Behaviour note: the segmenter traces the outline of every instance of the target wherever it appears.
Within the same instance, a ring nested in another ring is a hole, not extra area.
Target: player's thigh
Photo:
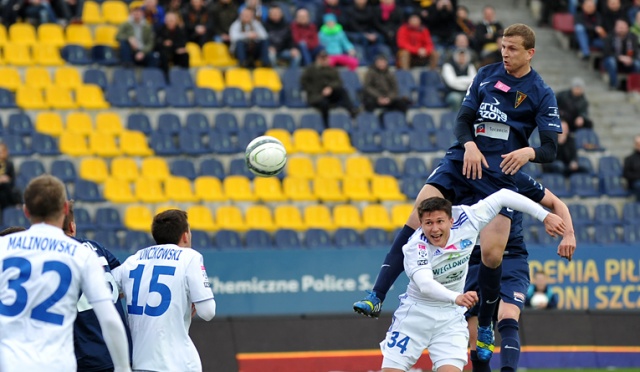
[[[473,204],[475,201],[468,197],[474,192],[467,179],[462,174],[462,162],[449,159],[445,157],[433,171],[427,179],[426,184],[434,187],[440,192],[441,196],[452,202],[454,205],[461,204]]]
[[[511,220],[506,216],[499,214],[480,231],[480,242],[482,254],[482,260],[486,265],[497,266],[500,264],[508,240],[511,224]]]
[[[441,319],[438,330],[433,336],[427,347],[433,364],[436,369],[448,365],[462,369],[467,364],[467,350],[469,339],[469,333],[467,327],[467,323],[463,315],[459,309],[455,309],[448,312],[447,316],[447,320]]]
[[[419,359],[429,342],[431,330],[435,323],[424,306],[409,299],[402,299],[399,307],[394,313],[393,320],[384,340],[380,344],[383,356],[382,368],[393,368],[408,371]]]

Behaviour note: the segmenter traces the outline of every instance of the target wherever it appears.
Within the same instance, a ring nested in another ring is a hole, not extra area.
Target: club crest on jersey
[[[485,124],[479,124],[476,128],[476,134],[481,133],[486,133],[486,131]]]
[[[472,245],[472,242],[470,240],[466,239],[465,239],[461,241],[460,244],[461,249],[465,249]]]
[[[419,257],[424,258],[428,256],[428,253],[426,245],[418,243],[418,253]]]
[[[514,300],[519,302],[524,303],[525,301],[525,295],[523,293],[519,292],[514,292]]]
[[[527,95],[519,91],[517,91],[516,96],[515,105],[514,103],[514,108],[518,108],[518,107],[527,97]]]

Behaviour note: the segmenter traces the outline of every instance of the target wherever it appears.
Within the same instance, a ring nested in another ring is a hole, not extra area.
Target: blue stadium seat
[[[73,65],[88,65],[94,62],[93,61],[88,51],[84,48],[78,45],[65,45],[61,50],[61,56],[64,60]]]
[[[179,135],[179,147],[182,153],[192,156],[196,156],[203,155],[209,153],[209,150],[204,140],[203,134],[196,133],[190,132],[186,130],[182,130]]]
[[[24,137],[16,135],[4,135],[2,140],[7,146],[9,153],[13,156],[28,156],[33,154],[32,150],[27,144]]]
[[[622,242],[616,230],[615,226],[610,226],[604,225],[606,226],[598,226],[595,232],[594,237],[594,243],[602,245],[614,244]]]
[[[192,236],[191,240],[192,242],[191,247],[198,249],[210,249],[214,248],[212,241],[207,232],[203,231],[195,230],[191,230]]]
[[[386,130],[381,133],[381,145],[384,151],[388,151],[392,153],[405,153],[409,151],[409,147],[405,145],[403,138],[402,132],[398,131],[390,130]]]
[[[262,135],[268,130],[267,122],[265,116],[261,113],[254,112],[250,112],[245,114],[243,121],[243,126],[244,130],[250,131],[257,134]]]
[[[539,163],[527,162],[521,169],[521,171],[525,173],[531,177],[535,179],[537,179],[542,176],[543,171]]]
[[[372,247],[387,246],[390,242],[388,234],[384,230],[380,229],[373,228],[369,228],[364,231],[363,235],[364,245],[367,247]]]
[[[557,174],[543,174],[541,178],[541,182],[544,186],[548,188],[557,196],[561,198],[569,197],[573,196],[565,181],[565,177],[561,175]]]
[[[303,97],[303,92],[300,86],[286,86],[286,84],[281,92],[281,101],[286,107],[295,109],[298,108],[307,108],[308,106],[307,102]]]
[[[239,235],[236,231],[226,230],[219,230],[215,235],[215,247],[222,249],[237,249],[242,247],[241,239]]]
[[[139,106],[146,108],[159,108],[166,107],[166,103],[160,99],[158,92],[156,88],[142,86],[138,86],[135,90],[136,101]]]
[[[143,132],[146,136],[150,135],[152,131],[152,127],[149,118],[146,114],[142,113],[131,113],[127,118],[127,129],[129,130]]]
[[[588,210],[586,206],[582,204],[572,204],[568,206],[572,219],[573,223],[576,228],[581,227],[587,227],[592,225],[592,221]]]
[[[30,180],[46,173],[44,166],[41,161],[37,160],[26,160],[19,165],[18,174],[25,177]]]
[[[117,235],[113,231],[103,230],[98,229],[95,233],[94,240],[101,244],[104,247],[110,251],[115,251],[124,249],[121,242]]]
[[[579,157],[578,158],[578,162],[579,166],[583,168],[587,173],[593,176],[595,176],[596,175],[591,160],[587,157],[581,156]]]
[[[171,85],[177,87],[181,87],[185,89],[193,89],[195,86],[193,79],[188,69],[184,69],[179,67],[172,67],[169,73],[169,81]]]
[[[423,135],[427,135],[435,132],[436,128],[434,120],[431,114],[420,112],[414,115],[412,119],[411,125],[413,130],[417,133],[422,133]]]
[[[262,132],[254,131],[250,130],[243,129],[238,133],[236,142],[237,146],[239,149],[243,149],[247,147],[250,142],[256,138],[264,134],[264,132]]]
[[[604,150],[600,145],[599,139],[596,133],[592,129],[582,128],[584,129],[579,129],[574,132],[574,136],[577,149],[582,149],[588,151],[600,151]]]
[[[429,108],[445,108],[449,106],[445,100],[444,92],[438,89],[430,87],[426,87],[419,91],[418,100],[419,104],[424,107]]]
[[[423,159],[418,157],[409,157],[405,159],[403,166],[403,173],[404,177],[416,177],[425,179],[431,174],[427,167]]]
[[[154,242],[149,234],[145,232],[128,230],[125,234],[124,243],[124,248],[130,252],[135,252],[139,250],[150,246],[154,244]]]
[[[239,129],[239,125],[237,119],[233,113],[225,112],[221,112],[216,115],[214,121],[214,127],[215,131],[228,135],[234,135],[238,133]]]
[[[158,132],[173,135],[179,135],[181,128],[181,123],[179,118],[176,114],[170,113],[162,113],[158,118],[157,128]]]
[[[217,108],[221,107],[216,94],[212,89],[200,87],[193,88],[194,102],[195,106],[203,108]]]
[[[136,107],[137,105],[133,100],[130,95],[129,90],[126,86],[120,85],[112,85],[107,88],[105,98],[109,103],[112,107],[123,108],[127,108]]]
[[[374,168],[374,172],[377,174],[394,176],[396,178],[400,177],[400,173],[399,168],[396,162],[393,158],[389,157],[380,157],[375,161]]]
[[[382,148],[380,144],[377,140],[375,132],[367,131],[358,131],[352,133],[351,138],[352,144],[359,152],[366,153],[378,153],[382,151]]]
[[[83,74],[83,83],[86,84],[98,85],[103,91],[107,89],[108,83],[107,76],[103,70],[95,69],[86,69]]]
[[[97,209],[96,214],[96,224],[99,230],[109,231],[124,230],[125,228],[122,222],[122,219],[118,209],[111,207],[103,207]]]
[[[228,135],[224,133],[219,132],[212,130],[209,136],[209,146],[210,150],[218,154],[233,154],[237,153],[241,151],[238,147]]]
[[[210,131],[211,127],[209,120],[205,115],[199,112],[192,112],[187,115],[185,127],[185,130],[192,134],[205,135]]]
[[[153,150],[156,155],[165,156],[177,155],[181,153],[172,135],[156,131],[152,133],[150,141],[150,146]]]
[[[629,225],[625,225],[623,228],[623,240],[622,238],[623,243],[629,244],[633,244],[637,246],[638,243],[640,243],[640,230],[637,225],[635,226]]]
[[[432,70],[425,70],[420,73],[419,80],[419,87],[431,87],[441,89],[445,87],[445,85],[438,71]]]
[[[16,108],[17,106],[15,101],[15,97],[14,93],[6,89],[0,88],[0,109],[9,109]]]
[[[59,150],[58,145],[55,139],[48,135],[38,133],[34,133],[32,137],[32,151],[40,155],[47,156],[55,156],[61,154]]]
[[[440,118],[439,129],[442,130],[448,130],[452,132],[454,131],[455,126],[455,122],[457,114],[456,112],[449,111],[444,113],[443,113]]]
[[[295,122],[292,116],[288,113],[278,113],[273,116],[272,122],[272,128],[277,129],[284,129],[291,133],[295,132],[296,126]]]
[[[112,80],[110,86],[123,86],[129,89],[133,89],[137,87],[137,80],[135,74],[135,70],[131,68],[120,67],[116,67],[113,71],[113,75]]]
[[[457,139],[453,131],[450,131],[441,129],[436,132],[435,139],[435,145],[437,149],[445,151],[449,149],[457,140]]]
[[[18,174],[16,178],[15,184],[16,188],[22,192],[24,192],[29,181],[30,180],[26,177],[22,176]]]
[[[573,194],[577,196],[585,198],[592,197],[600,197],[600,192],[599,188],[594,181],[593,177],[587,174],[575,173],[570,176],[570,187]]]
[[[347,132],[351,133],[354,129],[353,123],[351,118],[346,113],[342,112],[334,112],[330,113],[328,123],[329,128],[336,128],[345,130]]]
[[[321,115],[316,112],[311,113],[306,113],[301,116],[299,128],[305,128],[312,129],[319,133],[323,132],[325,128]]]
[[[623,169],[622,165],[620,161],[617,157],[611,156],[604,156],[599,158],[598,163],[598,177],[613,176],[623,176]]]
[[[165,100],[167,105],[171,107],[180,108],[192,108],[196,106],[189,100],[186,89],[182,87],[178,86],[170,86],[165,89]]]
[[[67,160],[54,160],[51,166],[51,174],[59,179],[63,182],[67,183],[68,182],[74,182],[77,178],[77,173],[74,165],[71,161]]]
[[[251,104],[260,108],[266,108],[271,109],[280,107],[279,96],[274,93],[274,92],[267,88],[254,88],[251,92]]]
[[[9,207],[2,210],[2,223],[4,227],[21,226],[27,228],[31,225],[29,221],[24,214],[22,208],[17,208]]]
[[[386,131],[394,131],[404,133],[408,133],[410,130],[404,113],[396,111],[388,111],[383,114],[382,118],[383,126]]]
[[[587,229],[579,229],[575,231],[575,235],[576,239],[580,244],[585,243],[591,243],[594,241],[593,240]]]
[[[78,179],[75,183],[75,195],[74,199],[78,201],[89,202],[103,202],[104,200],[96,183],[86,180]]]
[[[248,248],[255,248],[260,249],[273,247],[273,243],[271,237],[267,231],[261,230],[248,230],[245,236],[245,246]]]
[[[333,238],[334,244],[337,248],[341,248],[358,247],[362,246],[362,241],[360,236],[356,230],[352,229],[345,228],[341,228],[336,230]]]
[[[622,177],[614,176],[607,176],[600,178],[600,188],[603,194],[612,197],[625,197],[629,196],[629,190],[625,187],[624,182]]]
[[[199,171],[198,176],[210,176],[215,177],[221,180],[225,178],[225,172],[224,168],[222,164],[218,159],[209,158],[202,161]]]
[[[640,202],[636,202],[632,203],[625,203],[623,207],[623,223],[626,225],[631,225],[640,226]]]
[[[114,66],[120,64],[117,54],[114,49],[108,46],[102,45],[96,45],[91,50],[91,57],[93,61],[99,65],[108,66]]]
[[[417,89],[417,85],[411,71],[396,69],[395,74],[398,86],[398,95],[401,97],[406,97],[410,99],[414,100],[414,93]]]
[[[6,130],[7,134],[12,135],[26,136],[30,136],[34,131],[34,127],[31,118],[27,114],[23,113],[14,113],[9,115],[8,124]]]
[[[361,112],[356,119],[356,127],[358,131],[365,132],[371,132],[376,133],[382,130],[382,127],[378,116],[372,113],[366,112]]]
[[[192,161],[183,159],[174,160],[171,164],[170,169],[172,175],[180,177],[184,177],[192,181],[197,177],[195,167]]]
[[[301,244],[297,232],[293,230],[285,229],[281,229],[276,232],[274,238],[275,242],[275,246],[279,248],[290,249],[297,249],[301,247]]]
[[[88,231],[92,231],[96,229],[96,225],[91,219],[89,212],[84,208],[76,207],[78,208],[74,208],[74,222],[75,220],[77,230],[83,232]]]
[[[356,107],[360,105],[359,95],[362,90],[362,85],[360,81],[358,76],[355,71],[344,69],[338,70],[343,84],[343,88],[348,92],[353,103]]]
[[[538,233],[538,240],[539,244],[555,248],[559,244],[561,240],[561,236],[552,237],[545,232],[544,228],[539,228],[537,229]]]
[[[326,248],[332,246],[331,238],[326,230],[318,229],[310,229],[306,231],[304,239],[304,245],[308,248]]]
[[[139,86],[145,86],[157,89],[164,89],[167,85],[164,73],[159,68],[147,67],[141,69],[140,77]]]
[[[250,179],[254,179],[255,175],[247,168],[244,157],[243,158],[235,159],[231,160],[228,175],[232,176],[233,175],[238,175],[246,177]]]
[[[435,157],[431,159],[431,169],[435,169],[436,168],[440,165],[443,159],[444,158],[439,157]]]
[[[616,226],[621,225],[621,220],[619,216],[617,211],[613,205],[608,203],[602,203],[595,206],[594,211],[594,225],[597,226],[598,232],[600,228],[605,225],[609,225]]]
[[[439,150],[434,145],[431,138],[431,135],[427,134],[423,132],[415,130],[409,133],[409,150],[416,152],[433,152]]]
[[[241,89],[233,87],[228,87],[223,90],[222,95],[222,104],[227,107],[234,108],[249,108],[250,104],[247,99],[245,93]]]
[[[411,199],[415,199],[424,185],[426,179],[421,177],[404,177],[402,179],[401,190],[404,195]]]

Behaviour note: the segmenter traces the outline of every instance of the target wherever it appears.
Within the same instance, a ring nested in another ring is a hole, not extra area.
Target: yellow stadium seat
[[[168,210],[179,210],[180,208],[173,205],[161,205],[156,208],[154,212],[154,215],[157,215]]]
[[[343,182],[345,195],[352,201],[372,201],[377,200],[371,192],[368,180],[363,178],[354,178],[346,177]]]
[[[31,24],[25,23],[13,23],[9,28],[9,38],[11,43],[32,46],[36,44],[36,32],[35,28]]]
[[[88,135],[93,132],[93,126],[91,118],[87,113],[81,112],[72,112],[67,115],[66,122],[65,131],[73,133]]]
[[[0,80],[0,88],[7,89],[13,91],[17,90],[18,87],[22,85],[22,81],[18,69],[11,67],[0,67],[0,76],[2,77]]]
[[[315,178],[313,184],[314,195],[319,199],[324,202],[345,202],[347,199],[341,189],[339,179],[323,178]]]
[[[330,211],[328,207],[324,205],[314,205],[305,207],[304,212],[304,224],[309,228],[315,228],[320,229],[331,230],[335,227],[332,220]]]
[[[216,225],[214,221],[213,215],[210,209],[204,206],[200,205],[196,205],[188,207],[187,212],[190,228],[194,230],[200,230],[210,232],[216,230]]]
[[[311,154],[322,154],[326,152],[324,148],[321,143],[319,134],[315,130],[306,128],[302,128],[294,131],[293,136],[293,141],[296,148],[301,152]]]
[[[257,201],[257,198],[251,188],[251,184],[248,178],[241,176],[229,176],[224,179],[223,184],[224,191],[228,198],[234,201]]]
[[[293,201],[314,201],[318,199],[311,193],[310,180],[306,178],[301,178],[293,176],[290,176],[283,179],[283,191],[287,198]]]
[[[178,202],[193,202],[197,201],[197,200],[193,192],[191,183],[188,178],[180,177],[170,177],[166,179],[164,185],[166,194],[171,201]]]
[[[229,67],[237,65],[237,61],[233,58],[229,52],[227,45],[223,43],[212,42],[208,42],[203,45],[202,50],[203,59],[206,64],[216,67]]]
[[[124,129],[120,116],[114,112],[101,112],[96,115],[96,121],[95,130],[98,132],[112,134],[117,135],[123,133]]]
[[[317,177],[324,178],[331,178],[340,179],[344,178],[344,174],[343,167],[341,160],[337,157],[333,156],[322,156],[317,159]]]
[[[397,181],[394,177],[386,175],[377,175],[373,177],[371,185],[371,190],[374,197],[382,201],[404,201],[408,198],[401,192]]]
[[[118,30],[116,26],[108,25],[100,25],[95,28],[95,36],[94,45],[102,45],[109,46],[113,48],[118,48],[119,44],[116,38],[117,32]]]
[[[246,224],[248,229],[257,229],[272,232],[276,230],[276,228],[273,217],[271,211],[268,207],[261,205],[254,205],[247,208],[245,215]]]
[[[89,85],[83,85],[77,88],[76,95],[78,104],[81,108],[88,109],[104,109],[109,108],[109,104],[105,101],[103,93],[99,86],[95,85],[87,84]]]
[[[102,183],[106,181],[109,177],[109,173],[107,165],[104,159],[100,158],[85,158],[81,160],[79,168],[79,174],[81,178],[94,182],[98,183]]]
[[[283,129],[269,129],[265,134],[266,136],[270,136],[274,137],[280,141],[283,145],[288,154],[292,154],[297,152],[291,138],[291,134],[287,130]]]
[[[86,48],[91,48],[94,44],[93,38],[90,29],[86,25],[72,24],[66,27],[66,39],[68,44],[79,45]]]
[[[108,0],[102,3],[101,12],[103,20],[108,23],[118,25],[123,23],[127,21],[129,14],[126,3],[122,1]]]
[[[104,23],[101,14],[100,6],[97,2],[93,1],[85,1],[83,6],[82,13],[82,21],[84,24],[88,24],[92,25]]]
[[[223,76],[221,70],[213,68],[200,68],[196,75],[196,85],[199,87],[204,87],[212,89],[216,91],[222,91],[225,87]]]
[[[78,156],[78,157],[91,155],[91,152],[87,144],[86,136],[85,135],[68,131],[61,133],[59,145],[60,151],[64,154],[72,156]]]
[[[186,42],[186,49],[189,56],[189,63],[190,67],[201,67],[205,65],[205,61],[203,60],[202,53],[200,46],[196,43],[190,42]]]
[[[147,203],[160,203],[167,202],[169,197],[164,193],[161,180],[155,179],[151,179],[143,177],[138,179],[134,183],[135,197],[142,202]]]
[[[393,230],[395,227],[391,222],[387,210],[384,206],[380,205],[368,205],[364,207],[362,214],[363,218],[363,223],[365,228],[376,228],[383,229],[389,231]]]
[[[0,47],[3,47],[6,43],[7,45],[8,40],[6,27],[2,24],[0,24]]]
[[[3,47],[4,57],[5,61],[7,65],[18,66],[30,66],[34,64],[30,51],[29,45],[20,44],[8,43]]]
[[[65,61],[61,58],[59,50],[56,46],[44,44],[39,44],[33,48],[34,53],[34,63],[43,66],[61,66],[65,64]]]
[[[356,157],[351,157],[346,160],[346,176],[354,178],[362,178],[371,179],[374,175],[373,167],[370,159],[366,157],[360,156],[354,156]]]
[[[78,69],[73,67],[60,67],[55,70],[54,77],[54,82],[56,86],[75,89],[83,84],[80,74]]]
[[[146,206],[142,205],[135,205],[133,206],[128,206],[125,211],[124,216],[124,224],[128,229],[133,230],[139,231],[150,232],[153,219],[152,211]]]
[[[344,204],[335,206],[333,210],[333,220],[336,228],[362,229],[363,225],[359,210],[356,206],[348,204]]]
[[[51,79],[48,69],[41,67],[30,67],[26,69],[25,76],[25,85],[30,87],[39,88],[45,88],[49,87],[53,85]]]
[[[165,180],[170,177],[170,173],[169,168],[165,159],[160,157],[149,157],[142,160],[141,167],[141,176],[145,178],[163,180]]]
[[[299,157],[287,158],[287,169],[286,171],[288,176],[292,177],[308,179],[312,179],[315,175],[314,165],[310,157],[306,156],[297,156]]]
[[[222,188],[222,184],[220,180],[214,177],[206,176],[197,177],[194,183],[195,195],[197,199],[206,202],[213,202],[226,201],[227,199],[224,193]]]
[[[149,156],[154,155],[153,150],[148,146],[147,138],[144,133],[136,131],[130,131],[126,130],[121,133],[120,138],[120,146],[122,150],[125,155],[136,156]]]
[[[16,95],[16,102],[18,106],[23,109],[34,110],[42,110],[48,108],[43,98],[42,89],[26,86],[22,86],[17,89]]]
[[[415,213],[413,204],[397,204],[392,207],[391,212],[391,220],[394,227],[401,227],[405,225],[408,218],[410,217],[411,213]]]
[[[132,203],[137,201],[133,194],[131,190],[131,186],[129,182],[125,180],[112,178],[109,178],[105,181],[103,194],[106,199],[111,202],[116,203]]]
[[[37,115],[35,123],[35,128],[37,132],[45,134],[56,137],[60,136],[64,132],[63,124],[61,116],[55,112],[42,112]]]
[[[277,228],[282,229],[292,229],[298,231],[306,230],[306,226],[303,221],[301,214],[299,210],[296,206],[288,205],[282,206],[277,206],[274,213],[275,217],[275,223]]]
[[[217,208],[216,213],[216,219],[218,226],[218,228],[227,230],[242,231],[246,231],[247,229],[241,210],[237,207],[233,206],[222,206]]]
[[[281,202],[287,200],[286,196],[283,192],[282,187],[280,180],[276,177],[262,178],[264,177],[256,177],[253,182],[256,197],[262,201],[267,202]]]
[[[226,70],[225,75],[225,85],[228,87],[235,87],[240,89],[246,92],[251,92],[253,88],[251,73],[248,69],[244,68],[232,68]]]
[[[89,136],[89,147],[92,152],[98,156],[105,157],[114,157],[122,155],[122,150],[116,145],[116,136],[106,133],[92,132]]]
[[[253,83],[255,87],[268,88],[278,94],[282,89],[282,85],[280,77],[275,69],[269,68],[264,68],[260,67],[253,70]]]
[[[59,48],[66,44],[63,29],[60,25],[53,23],[47,23],[39,26],[37,30],[38,42],[41,44],[45,44],[52,45]]]
[[[123,180],[128,181],[133,181],[139,178],[140,176],[137,164],[132,158],[124,157],[120,157],[112,160],[111,163],[111,177],[115,179]]]
[[[66,110],[73,109],[77,108],[77,104],[74,102],[71,90],[69,88],[54,86],[45,89],[45,101],[48,106],[54,109],[61,110]]]
[[[334,128],[330,128],[325,130],[322,134],[322,143],[324,147],[329,153],[340,154],[351,154],[356,152],[355,148],[351,144],[349,136],[347,132],[342,129]]]

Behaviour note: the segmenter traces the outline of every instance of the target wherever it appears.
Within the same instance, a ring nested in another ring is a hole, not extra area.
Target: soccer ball
[[[540,307],[544,308],[547,306],[548,302],[548,298],[546,294],[542,293],[535,293],[532,297],[530,301],[531,306],[536,309],[540,308]]]
[[[257,176],[264,177],[270,177],[279,174],[284,168],[287,162],[286,151],[282,143],[276,138],[269,136],[260,136],[251,141],[248,145],[245,152],[245,159],[248,169]]]

